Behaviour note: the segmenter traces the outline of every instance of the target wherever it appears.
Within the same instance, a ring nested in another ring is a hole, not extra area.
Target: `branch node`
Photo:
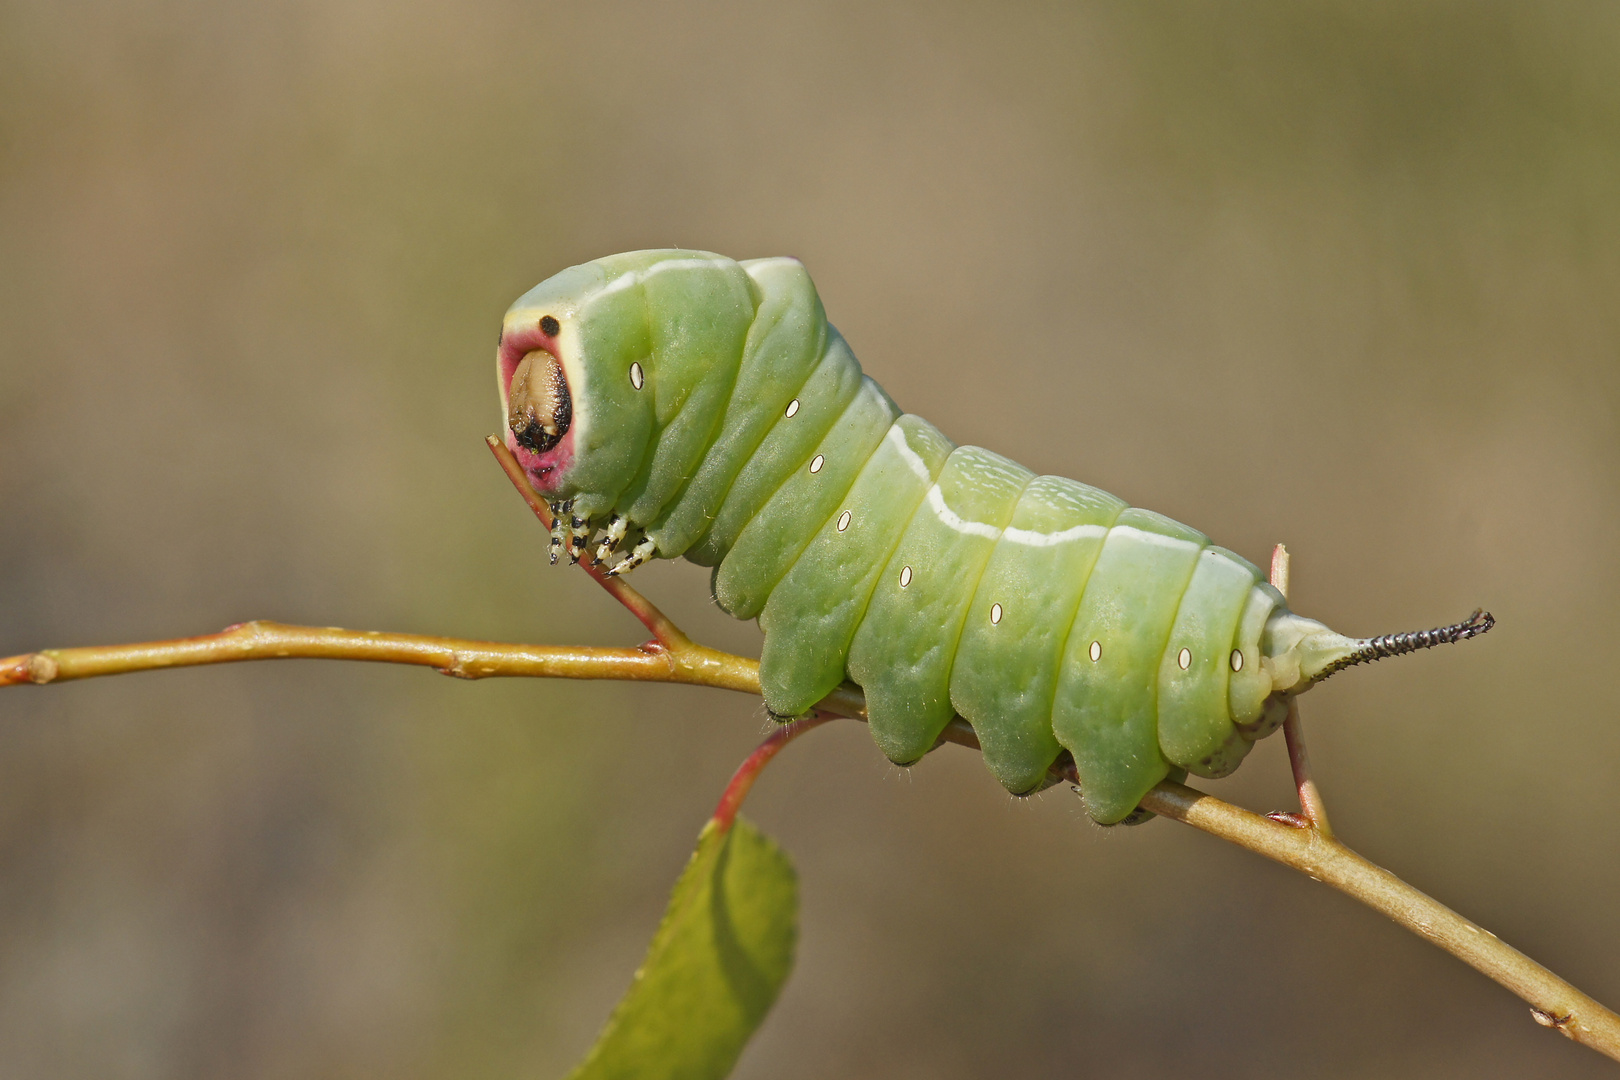
[[[473,680],[479,677],[467,669],[465,659],[459,653],[452,653],[451,662],[435,669],[441,674],[449,677],[466,680]]]
[[[42,685],[49,683],[59,675],[59,666],[53,658],[43,653],[36,653],[28,657],[25,663],[25,669],[28,680],[33,684]]]

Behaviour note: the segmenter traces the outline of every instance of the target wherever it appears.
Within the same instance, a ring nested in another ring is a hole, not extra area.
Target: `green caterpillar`
[[[955,446],[927,421],[901,411],[861,367],[826,315],[804,266],[789,257],[738,262],[703,251],[656,250],[619,254],[562,271],[521,297],[506,313],[497,359],[507,443],[557,515],[550,558],[587,552],[624,574],[656,555],[711,566],[714,598],[730,615],[758,619],[764,634],[760,676],[767,708],[782,718],[803,714],[847,677],[864,688],[873,738],[892,761],[908,765],[928,752],[956,713],[972,724],[995,778],[1017,795],[1038,790],[1064,750],[1073,755],[1087,812],[1103,825],[1140,819],[1139,800],[1165,777],[1224,776],[1285,717],[1289,699],[1343,666],[1481,634],[1493,624],[1484,612],[1450,628],[1355,640],[1294,614],[1255,566],[1189,527],[1073,480],[1039,475],[985,449]]]

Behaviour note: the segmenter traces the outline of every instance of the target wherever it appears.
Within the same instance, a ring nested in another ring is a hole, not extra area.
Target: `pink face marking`
[[[556,445],[541,455],[518,444],[512,430],[505,430],[504,442],[523,468],[535,490],[544,493],[556,490],[574,457],[574,433],[571,427]],[[555,320],[548,316],[527,326],[510,328],[503,333],[498,352],[498,361],[503,410],[507,403],[512,379],[524,356],[538,348],[557,356],[556,333],[547,334],[542,324],[549,323],[555,328]]]

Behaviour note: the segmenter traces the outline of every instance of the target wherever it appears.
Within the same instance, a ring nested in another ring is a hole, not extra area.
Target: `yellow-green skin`
[[[512,371],[523,354],[541,347],[560,360],[572,396],[573,424],[560,446],[542,456],[512,445],[537,488],[597,528],[616,512],[656,543],[656,555],[712,566],[714,599],[736,618],[757,618],[764,633],[760,678],[768,708],[782,717],[803,714],[847,677],[866,691],[872,735],[889,759],[907,765],[927,753],[956,713],[972,724],[991,772],[1013,793],[1039,789],[1063,749],[1072,753],[1088,813],[1104,825],[1137,818],[1140,798],[1167,775],[1225,776],[1281,720],[1287,695],[1309,685],[1284,656],[1266,656],[1265,638],[1287,607],[1254,566],[1194,530],[1073,480],[1039,475],[980,447],[956,447],[925,419],[903,413],[862,370],[840,335],[829,324],[803,265],[786,257],[738,262],[701,251],[646,251],[614,256],[564,271],[519,298],[504,318],[500,366],[503,411]]]

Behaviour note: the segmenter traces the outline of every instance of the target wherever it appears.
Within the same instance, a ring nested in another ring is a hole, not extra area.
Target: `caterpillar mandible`
[[[1141,797],[1165,777],[1224,776],[1285,717],[1289,699],[1346,666],[1482,634],[1494,624],[1487,612],[1433,631],[1355,640],[1293,613],[1257,567],[1189,527],[1071,479],[1039,475],[986,449],[954,445],[933,424],[900,410],[862,368],[826,316],[803,264],[789,257],[736,261],[705,251],[653,250],[616,255],[564,270],[519,298],[504,316],[497,366],[507,444],[556,515],[550,558],[590,556],[625,574],[655,556],[713,566],[712,591],[720,607],[739,619],[757,619],[764,633],[760,677],[767,708],[780,718],[802,715],[847,677],[865,690],[871,734],[886,756],[900,765],[921,759],[957,713],[973,725],[990,771],[1013,794],[1037,791],[1062,752],[1072,754],[1087,812],[1102,825],[1139,820]]]

